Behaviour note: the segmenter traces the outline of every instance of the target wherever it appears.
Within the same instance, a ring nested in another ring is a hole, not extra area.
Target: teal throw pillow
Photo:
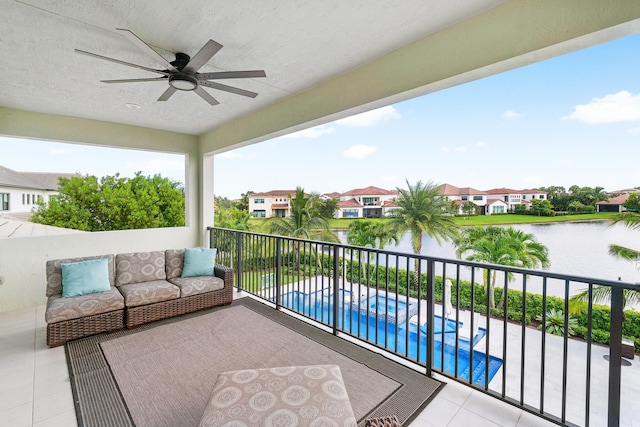
[[[216,248],[186,248],[184,255],[184,264],[181,277],[208,276],[213,276],[214,272],[215,259],[217,250]]]
[[[68,263],[61,263],[62,277],[62,286],[63,290],[62,295],[65,298],[106,291],[110,290],[108,259],[103,258],[99,259]]]

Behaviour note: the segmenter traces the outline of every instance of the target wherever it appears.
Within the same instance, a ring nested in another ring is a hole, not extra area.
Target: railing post
[[[623,288],[613,287],[611,290],[610,343],[609,366],[609,385],[608,408],[608,427],[618,427],[620,423],[621,381],[621,373],[622,333],[623,311]]]
[[[333,322],[332,329],[333,335],[337,335],[338,331],[338,318],[339,314],[338,305],[339,297],[338,293],[340,273],[339,272],[339,247],[336,245],[334,245],[333,252],[333,296],[334,294],[333,303]]]
[[[426,365],[426,373],[430,378],[432,375],[432,370],[434,366],[435,359],[434,338],[435,333],[434,329],[435,323],[435,273],[435,261],[431,259],[427,259],[427,287],[426,291],[427,305],[427,322],[426,351],[427,362]],[[444,372],[444,359],[442,364]]]
[[[214,242],[214,228],[212,227],[207,227],[207,230],[209,234],[209,246],[210,248],[214,248],[215,247]]]
[[[275,297],[276,309],[279,310],[280,308],[280,304],[281,298],[280,300],[281,268],[282,262],[281,249],[281,245],[282,239],[277,237],[275,238],[276,242],[275,248],[276,252],[276,258],[275,260],[276,264],[275,287]]]
[[[242,242],[243,234],[236,231],[236,262],[237,286],[238,290],[243,290],[243,273]]]

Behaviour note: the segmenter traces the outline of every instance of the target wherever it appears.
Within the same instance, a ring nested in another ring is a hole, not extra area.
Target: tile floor
[[[44,320],[44,306],[0,314],[0,425],[15,427],[68,427],[77,425],[63,346],[51,349],[46,346],[46,326]],[[411,427],[496,427],[530,427],[555,425],[457,383],[453,382],[446,385],[424,411],[411,423]]]

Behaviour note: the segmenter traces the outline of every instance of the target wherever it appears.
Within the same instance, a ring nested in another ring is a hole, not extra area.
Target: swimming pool
[[[353,335],[421,363],[426,363],[426,349],[427,327],[403,320],[396,323],[388,321],[393,313],[406,302],[382,295],[367,296],[352,298],[348,290],[340,290],[338,297],[338,328]],[[460,338],[456,344],[455,331],[457,327],[455,320],[434,316],[434,366],[453,375],[456,369],[456,351],[457,353],[457,372],[459,377],[468,380],[472,375],[474,383],[484,386],[487,357],[485,353],[475,350],[471,352],[470,341]],[[321,291],[309,294],[296,291],[282,295],[281,305],[329,325],[333,325],[333,296]],[[502,359],[489,355],[489,383],[502,365]],[[473,340],[475,346],[485,335],[486,330],[480,327]]]

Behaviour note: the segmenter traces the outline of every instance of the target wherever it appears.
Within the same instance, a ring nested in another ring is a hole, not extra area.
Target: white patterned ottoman
[[[200,427],[227,426],[309,426],[322,427],[337,426],[344,427],[357,425],[338,365],[315,365],[232,371],[221,373],[218,377],[213,389],[211,397],[200,423]]]

